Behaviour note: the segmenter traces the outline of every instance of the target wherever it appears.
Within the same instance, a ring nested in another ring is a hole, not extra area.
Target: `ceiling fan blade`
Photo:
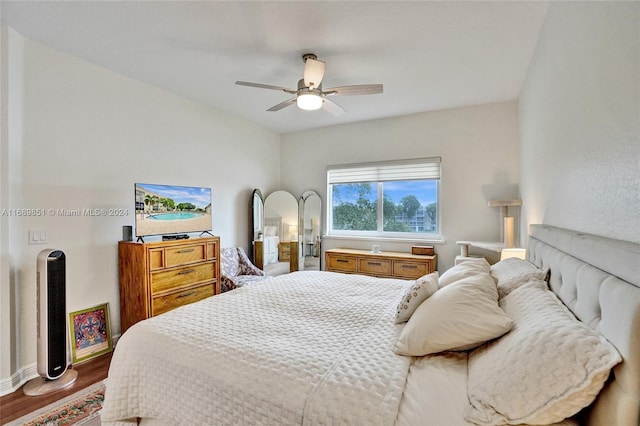
[[[276,105],[268,109],[267,111],[278,111],[282,109],[295,103],[296,103],[296,99],[294,98],[287,100]]]
[[[305,61],[304,74],[304,80],[305,86],[310,87],[319,87],[323,78],[325,70],[325,62],[316,60],[308,57]]]
[[[346,111],[340,106],[334,102],[324,97],[323,102],[323,109],[335,116],[340,116],[346,113]]]
[[[336,87],[324,90],[324,94],[328,96],[342,96],[361,95],[378,94],[383,92],[383,84],[368,84],[366,85],[355,85]]]
[[[291,89],[278,86],[269,85],[265,84],[257,83],[242,81],[236,81],[235,84],[238,85],[253,87],[267,89],[282,91],[286,92],[287,93],[294,94],[297,92],[295,89]]]

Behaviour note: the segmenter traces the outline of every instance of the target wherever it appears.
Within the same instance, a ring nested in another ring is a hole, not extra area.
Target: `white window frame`
[[[436,157],[425,158],[341,165],[327,166],[327,178],[326,227],[328,236],[345,237],[356,237],[383,239],[422,240],[441,241],[441,197],[440,193],[441,189],[441,157]],[[383,197],[382,186],[383,182],[417,180],[436,180],[436,221],[437,227],[435,232],[397,232],[383,231]],[[377,218],[378,226],[376,231],[336,230],[332,229],[333,219],[333,196],[332,185],[344,183],[367,183],[377,183],[378,187],[377,198]]]

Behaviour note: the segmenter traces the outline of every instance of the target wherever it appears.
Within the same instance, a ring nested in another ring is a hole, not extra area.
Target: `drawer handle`
[[[367,262],[368,265],[373,266],[381,266],[381,263],[379,262]]]
[[[177,296],[177,298],[182,298],[190,296],[196,294],[196,291],[189,291],[191,292],[184,293]]]
[[[195,269],[186,269],[188,270],[183,270],[179,272],[178,271],[178,275],[182,275],[189,274],[195,272]]]
[[[182,249],[177,251],[177,253],[186,253],[195,251],[195,248],[189,248],[187,249]]]
[[[350,261],[343,259],[336,259],[336,262],[343,263],[347,263]]]
[[[417,265],[408,265],[404,264],[406,265],[402,265],[402,268],[413,269],[417,269]]]

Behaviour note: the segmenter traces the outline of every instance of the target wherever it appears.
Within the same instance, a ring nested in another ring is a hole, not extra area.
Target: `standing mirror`
[[[251,208],[252,213],[251,218],[251,238],[253,250],[252,259],[253,262],[258,268],[263,269],[262,245],[262,241],[264,222],[263,223],[264,213],[264,203],[261,191],[255,188],[252,195]]]
[[[299,238],[300,242],[299,246],[300,250],[300,269],[309,270],[321,270],[321,237],[322,233],[321,224],[321,212],[322,205],[320,196],[314,190],[307,190],[302,195],[299,201]]]
[[[295,197],[287,191],[275,191],[267,196],[264,202],[264,223],[262,243],[263,269],[267,275],[274,276],[298,270],[298,220],[299,216],[298,209],[298,203]]]

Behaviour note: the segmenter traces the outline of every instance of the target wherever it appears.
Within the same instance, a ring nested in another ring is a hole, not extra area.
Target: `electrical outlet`
[[[47,229],[30,229],[29,232],[29,244],[33,245],[36,244],[47,244],[48,242],[48,233]]]

